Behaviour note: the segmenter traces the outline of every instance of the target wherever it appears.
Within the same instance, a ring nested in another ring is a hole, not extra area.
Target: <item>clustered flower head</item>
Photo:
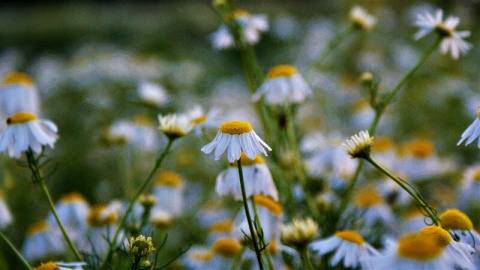
[[[351,139],[347,139],[345,143],[342,143],[342,147],[344,147],[349,155],[353,158],[366,158],[370,156],[372,145],[373,147],[373,137],[370,137],[368,130],[366,130],[352,136],[351,135]]]
[[[368,13],[365,9],[359,6],[354,6],[350,11],[349,15],[349,19],[355,28],[357,28],[361,30],[369,30],[374,26],[376,22],[376,18]]]
[[[443,20],[443,10],[439,9],[433,14],[426,12],[417,14],[417,19],[415,23],[420,29],[413,37],[417,40],[434,31],[438,33],[442,39],[440,47],[442,53],[445,54],[449,52],[453,59],[458,59],[460,55],[468,52],[472,46],[471,44],[462,39],[470,36],[470,31],[456,31],[456,28],[459,23],[459,18],[457,17],[450,16]]]
[[[130,254],[131,253],[136,257],[144,257],[151,253],[155,251],[155,249],[152,242],[152,238],[150,237],[146,238],[143,234],[135,238],[133,237],[132,236],[127,246],[130,250]]]
[[[302,247],[308,244],[317,236],[318,232],[318,226],[310,217],[305,219],[294,219],[292,223],[282,225],[281,230],[281,235],[282,241],[290,245],[298,247]]]

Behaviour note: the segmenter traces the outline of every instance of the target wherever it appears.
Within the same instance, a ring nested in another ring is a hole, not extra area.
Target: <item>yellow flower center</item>
[[[274,79],[280,77],[289,77],[295,75],[299,73],[297,69],[293,66],[284,64],[285,65],[278,65],[270,69],[267,75],[267,79]]]
[[[377,153],[381,153],[386,152],[391,149],[392,149],[393,145],[393,142],[391,138],[389,137],[382,136],[378,137],[375,137],[375,143],[372,148],[372,152]]]
[[[456,230],[473,230],[473,224],[469,217],[464,213],[460,211],[457,209],[448,209],[443,213],[439,216],[439,217],[441,221],[441,225],[447,229]]]
[[[22,73],[17,72],[13,72],[4,77],[4,78],[2,82],[2,85],[19,84],[29,87],[33,86],[34,85],[34,81],[33,80],[29,75]]]
[[[225,17],[226,21],[230,22],[239,18],[247,18],[249,15],[248,11],[241,9],[237,9],[225,15]]]
[[[480,168],[477,169],[476,168],[473,174],[473,178],[472,176],[474,182],[480,182]]]
[[[274,239],[272,239],[268,244],[268,249],[270,253],[271,254],[275,254],[277,251],[277,241]]]
[[[265,162],[262,156],[258,155],[253,160],[248,158],[242,151],[240,159],[242,167],[243,166],[251,166],[259,164],[264,164]],[[238,167],[238,162],[237,160],[232,163],[229,164],[229,167]]]
[[[447,37],[453,36],[455,33],[455,29],[449,28],[446,26],[444,22],[442,22],[436,25],[435,26],[436,31],[442,36]]]
[[[82,202],[86,202],[86,200],[84,196],[78,192],[69,192],[71,193],[64,194],[59,200],[63,203],[71,203]]]
[[[27,235],[32,236],[50,230],[50,227],[47,221],[46,220],[42,220],[37,222],[36,222],[31,225],[30,226],[27,230]]]
[[[214,242],[212,249],[214,253],[224,257],[230,258],[234,258],[242,248],[240,243],[236,240],[232,238],[221,238]]]
[[[424,228],[419,231],[418,236],[418,237],[422,237],[429,238],[433,239],[436,244],[442,247],[446,246],[450,243],[452,239],[450,235],[446,230],[436,226],[432,225]]]
[[[344,230],[342,231],[337,231],[335,234],[335,236],[343,240],[359,245],[363,245],[365,241],[361,235],[355,231],[351,230]]]
[[[412,259],[418,261],[429,261],[438,257],[443,252],[443,247],[436,244],[434,240],[430,238],[421,238],[414,234],[402,237],[399,241],[397,252],[400,257],[408,259]]]
[[[480,118],[480,110],[478,110],[477,113],[477,118]],[[476,107],[479,108],[480,108],[480,104],[479,106]]]
[[[419,159],[427,158],[431,156],[435,153],[435,149],[433,144],[430,140],[424,139],[416,139],[411,141],[404,144],[404,147],[405,153],[410,155],[416,158],[421,158]]]
[[[183,182],[181,176],[175,172],[171,171],[161,171],[163,172],[159,173],[155,180],[155,184],[161,186],[179,187],[181,186]]]
[[[22,124],[31,121],[33,121],[38,119],[36,115],[32,113],[23,111],[24,112],[19,112],[12,115],[8,118],[6,122],[8,125],[15,124]]]
[[[198,117],[191,120],[191,124],[195,125],[195,126],[199,125],[203,123],[207,120],[207,117],[203,115],[203,116]]]
[[[36,270],[58,270],[59,268],[59,266],[53,262],[49,262],[44,264],[43,263],[39,266],[33,269]]]
[[[198,252],[193,253],[191,258],[195,261],[198,262],[209,262],[211,259],[213,255],[212,252],[208,251],[204,251],[202,252],[198,251]]]
[[[361,208],[366,208],[373,207],[382,203],[382,197],[376,191],[368,189],[369,190],[364,190],[360,193],[356,195],[355,200],[354,198],[355,205]]]
[[[250,124],[250,123],[242,121],[232,121],[221,124],[219,131],[219,132],[231,135],[239,135],[247,133],[252,131],[253,130]]]
[[[210,226],[209,230],[210,232],[219,233],[229,233],[232,231],[233,227],[233,222],[230,220],[222,220],[220,221],[219,221]]]
[[[101,217],[101,216],[103,212],[106,208],[106,206],[102,204],[100,204],[92,207],[89,212],[86,219],[89,226],[96,227],[102,227],[108,225],[114,224],[118,219],[118,215],[117,214],[113,212],[104,217]]]
[[[283,213],[283,207],[277,202],[271,198],[270,197],[263,195],[259,194],[254,196],[254,200],[256,204],[265,208],[270,212],[278,216],[282,215]]]

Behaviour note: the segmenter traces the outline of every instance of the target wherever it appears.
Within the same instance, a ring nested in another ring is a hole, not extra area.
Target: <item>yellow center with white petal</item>
[[[221,125],[219,129],[219,132],[226,134],[233,135],[239,135],[251,132],[253,129],[250,123],[242,121],[231,121],[221,124]]]
[[[191,124],[195,125],[195,126],[199,125],[203,123],[207,120],[207,117],[204,115],[197,117],[191,120]]]
[[[6,121],[6,122],[8,125],[15,124],[22,124],[28,122],[33,121],[38,119],[36,115],[32,113],[23,111],[22,112],[18,112],[14,114],[11,115]]]
[[[223,257],[229,258],[233,258],[239,253],[242,248],[241,244],[235,239],[233,238],[220,238],[212,245],[212,249],[213,253],[217,254]]]
[[[478,110],[477,111],[477,118],[480,118],[480,109]],[[479,106],[476,107],[479,108],[480,108],[480,104]]]
[[[447,27],[444,22],[442,22],[440,23],[435,25],[435,29],[441,36],[445,37],[449,37],[454,35],[455,33],[455,29]]]
[[[13,72],[4,77],[4,78],[2,82],[2,85],[20,84],[25,86],[30,87],[34,85],[34,81],[33,80],[29,75],[22,73],[17,72]]]
[[[267,79],[274,79],[280,77],[289,77],[295,75],[299,73],[297,69],[294,66],[290,65],[284,64],[282,65],[278,65],[270,69],[267,75]]]
[[[173,171],[161,171],[163,172],[159,173],[155,180],[155,184],[159,186],[179,187],[183,185],[183,181],[181,176],[177,173]]]
[[[433,239],[429,238],[425,238],[419,237],[415,234],[411,234],[400,238],[399,243],[397,250],[397,253],[399,257],[407,259],[425,262],[430,261],[438,257],[442,254],[443,247],[438,245]]]
[[[74,203],[82,202],[86,202],[86,200],[84,196],[78,192],[69,192],[71,193],[64,194],[59,200],[60,202],[69,204]]]
[[[472,180],[475,182],[480,182],[480,167],[476,168],[475,168],[472,174]]]
[[[270,197],[263,195],[259,194],[254,196],[254,200],[257,205],[265,208],[270,212],[275,215],[279,216],[283,214],[283,209],[282,205],[274,200]]]
[[[222,220],[213,224],[209,227],[209,231],[212,233],[229,233],[232,231],[233,227],[233,222],[230,220]]]
[[[150,220],[152,224],[158,228],[163,229],[170,227],[174,221],[172,215],[171,216],[168,212],[161,210],[155,210],[157,211],[153,211],[151,214]]]
[[[228,22],[230,22],[239,18],[248,18],[249,14],[249,12],[245,10],[241,9],[237,9],[225,15],[225,20]]]
[[[213,255],[213,253],[209,251],[194,251],[190,256],[193,261],[200,262],[208,262],[212,259]]]
[[[442,247],[444,247],[448,245],[452,240],[452,238],[450,234],[444,229],[443,228],[432,225],[433,226],[429,226],[422,229],[418,232],[417,237],[424,238],[429,238],[433,239],[436,244]]]
[[[473,224],[469,217],[464,213],[457,209],[447,209],[446,211],[442,213],[439,217],[441,221],[441,225],[445,228],[451,230],[473,230]]]
[[[435,153],[435,148],[433,144],[430,140],[426,139],[414,139],[404,144],[402,148],[405,155],[410,156],[421,159],[424,159],[433,156]]]
[[[49,263],[43,263],[39,266],[33,269],[36,270],[58,270],[60,269],[58,265],[56,263],[52,262],[47,262]]]
[[[380,194],[374,190],[370,189],[364,189],[354,197],[354,203],[357,207],[364,208],[368,208],[376,206],[382,203],[382,198]]]
[[[335,234],[335,236],[345,241],[359,245],[363,245],[365,241],[361,235],[355,231],[351,230],[344,230],[342,231],[337,231]]]
[[[27,230],[27,235],[30,236],[31,236],[51,230],[50,229],[50,227],[47,221],[46,220],[43,220],[36,222],[29,226]]]
[[[251,166],[259,164],[264,164],[265,162],[262,156],[258,155],[253,160],[248,158],[244,153],[243,151],[240,158],[242,167],[243,166]],[[229,163],[229,167],[238,167],[238,162],[237,160],[232,163]]]
[[[86,221],[87,219],[87,224],[92,227],[101,227],[109,225],[113,225],[118,219],[118,215],[114,212],[112,212],[107,215],[103,215],[107,207],[103,204],[99,204],[92,207],[91,207],[87,216]]]

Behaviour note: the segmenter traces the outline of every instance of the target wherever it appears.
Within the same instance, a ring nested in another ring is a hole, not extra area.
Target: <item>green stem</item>
[[[29,167],[33,175],[34,182],[40,184],[40,185],[49,205],[51,211],[63,235],[63,236],[69,247],[74,254],[77,260],[82,261],[82,257],[68,235],[62,223],[59,218],[54,205],[53,201],[46,185],[43,177],[40,172],[38,161],[33,152],[30,148],[26,152]]]
[[[252,207],[254,211],[254,220],[258,221],[257,222],[258,227],[258,231],[262,232],[262,236],[263,234],[263,228],[261,224],[261,221],[258,214],[258,210],[256,204],[256,203],[253,197],[251,197],[250,202],[251,200]],[[268,249],[265,249],[266,259],[267,257],[268,266],[270,270],[274,270],[273,264],[270,253]],[[262,243],[264,243],[264,239],[259,241]]]
[[[6,244],[14,253],[23,265],[25,269],[29,269],[30,270],[32,269],[28,263],[25,259],[21,254],[14,246],[9,240],[2,232],[0,229],[0,237]]]
[[[310,257],[308,253],[308,248],[307,247],[296,249],[299,254],[301,259],[302,267],[302,269],[307,270],[313,270],[314,268],[311,262]]]
[[[247,199],[244,182],[243,172],[241,163],[241,159],[238,159],[237,162],[241,188],[244,207],[249,228],[251,236],[258,263],[260,270],[261,270],[265,269],[263,267],[260,248],[259,249],[256,235],[250,213],[248,205]]]
[[[138,198],[144,191],[151,181],[154,175],[162,163],[171,147],[173,143],[174,139],[169,139],[167,145],[157,159],[154,166],[148,175],[144,180],[143,183],[129,202],[128,207],[113,237],[108,250],[99,268],[100,269],[105,269],[107,261],[109,261],[112,254],[113,248],[121,231],[125,225],[127,219],[130,213],[133,209],[134,205]]]
[[[242,248],[238,254],[236,255],[234,260],[230,268],[230,270],[236,270],[240,263],[242,258],[245,251],[245,246],[242,246]]]
[[[429,206],[427,202],[421,197],[415,189],[404,182],[404,181],[390,173],[388,170],[379,164],[370,156],[364,159],[369,162],[375,167],[390,178],[395,182],[403,189],[425,210],[427,214],[438,227],[440,224],[440,220],[438,216],[432,211],[433,208]]]

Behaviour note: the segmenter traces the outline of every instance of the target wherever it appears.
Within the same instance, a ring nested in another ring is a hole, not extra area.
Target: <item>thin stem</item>
[[[257,259],[259,267],[261,270],[265,269],[263,267],[260,248],[259,249],[256,235],[250,213],[247,201],[247,199],[244,182],[243,172],[241,163],[241,159],[238,159],[237,162],[241,188],[244,207],[252,240]]]
[[[253,197],[251,197],[250,202],[251,200],[252,207],[254,211],[254,220],[258,221],[257,222],[258,228],[257,230],[261,232],[263,237],[263,228],[258,214],[258,210],[256,204],[256,203]],[[268,249],[265,249],[266,259],[267,257],[268,266],[270,270],[274,270],[273,264],[270,253]],[[259,242],[264,243],[264,238],[262,242],[261,238]]]
[[[3,233],[0,229],[0,238],[3,239],[6,244],[14,253],[23,265],[25,269],[29,269],[30,270],[32,269],[28,263],[18,250],[15,247]]]
[[[314,268],[311,262],[310,257],[308,253],[308,248],[306,247],[302,247],[304,248],[298,248],[297,251],[299,253],[301,260],[302,265],[302,269],[307,270],[313,270]]]
[[[174,140],[169,138],[166,146],[162,152],[157,159],[154,166],[148,175],[144,180],[143,183],[129,202],[128,207],[113,237],[108,250],[99,268],[100,269],[104,269],[108,260],[109,260],[112,254],[113,246],[114,246],[121,231],[125,225],[127,219],[132,210],[135,203],[139,197],[150,183],[154,175],[161,165],[172,145]]]
[[[242,246],[242,248],[238,254],[236,255],[234,260],[230,268],[230,270],[236,270],[240,263],[244,253],[246,249],[245,246]]]
[[[77,260],[82,261],[82,257],[68,235],[62,223],[59,218],[57,213],[52,199],[48,189],[45,183],[45,181],[40,171],[38,161],[31,149],[26,150],[28,165],[32,173],[34,180],[34,182],[39,184],[46,198],[49,205],[51,211],[63,235],[63,236],[69,247],[74,254]]]

